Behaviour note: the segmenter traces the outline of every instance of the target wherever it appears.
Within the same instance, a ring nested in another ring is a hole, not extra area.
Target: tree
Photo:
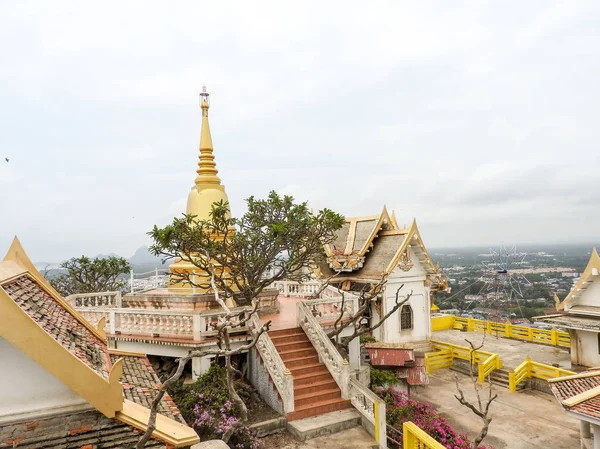
[[[121,290],[126,286],[126,282],[120,276],[129,272],[130,266],[126,259],[115,256],[91,259],[85,256],[83,256],[62,262],[60,267],[68,272],[50,280],[51,285],[63,296],[79,293],[89,293]]]
[[[478,377],[473,368],[475,361],[475,353],[484,346],[485,338],[485,333],[482,342],[479,346],[475,347],[473,343],[467,339],[465,339],[470,346],[470,376],[477,401],[474,405],[466,399],[462,390],[460,387],[457,374],[455,377],[456,386],[458,394],[455,397],[461,405],[466,407],[482,420],[483,424],[482,428],[479,434],[473,441],[472,449],[477,449],[483,440],[487,435],[492,418],[489,414],[489,410],[492,403],[499,396],[493,393],[491,378],[491,373],[488,379],[488,387],[487,398],[482,398],[482,386],[478,381]]]
[[[396,291],[394,305],[377,323],[366,325],[362,323],[363,319],[374,301],[378,297],[384,292],[387,282],[387,278],[383,277],[377,284],[373,285],[369,284],[365,284],[358,294],[357,304],[357,309],[352,313],[348,313],[345,306],[346,300],[346,293],[342,292],[341,303],[339,307],[340,312],[334,323],[333,328],[327,335],[332,341],[343,356],[347,356],[349,351],[349,345],[354,339],[372,331],[378,328],[407,302],[413,294],[412,290],[406,296],[402,297],[400,293],[405,284],[400,285]],[[349,336],[340,338],[341,333],[351,325],[353,329],[353,333]],[[337,274],[327,280],[316,295],[319,296]]]
[[[225,311],[225,315],[219,318],[219,323],[214,326],[217,332],[217,349],[190,351],[187,356],[180,358],[170,377],[164,382],[154,398],[150,408],[150,414],[146,432],[142,436],[136,445],[136,449],[142,449],[150,439],[156,427],[156,417],[160,402],[170,386],[174,384],[180,379],[186,365],[192,358],[212,355],[225,358],[225,364],[227,375],[227,384],[229,392],[229,398],[234,405],[236,405],[241,415],[241,419],[233,424],[223,435],[222,440],[227,443],[236,429],[247,422],[248,416],[247,407],[237,392],[235,385],[236,376],[243,378],[243,374],[232,365],[231,357],[249,350],[254,347],[263,333],[268,332],[271,322],[269,321],[258,327],[250,328],[251,341],[234,349],[231,348],[230,339],[230,334],[236,330],[245,327],[257,312],[259,303],[255,301],[251,311],[231,311],[219,296],[219,292],[214,290],[215,298]],[[215,278],[214,271],[211,277],[213,283]]]
[[[230,218],[229,205],[223,202],[213,204],[209,218],[201,221],[196,216],[188,215],[174,219],[173,223],[161,229],[156,226],[149,234],[155,243],[149,248],[151,252],[166,259],[179,258],[197,268],[199,273],[212,273],[213,276],[196,276],[188,271],[173,274],[174,280],[205,289],[213,289],[211,281],[220,293],[222,299],[233,298],[238,305],[249,305],[267,287],[276,281],[284,279],[302,282],[311,276],[310,269],[318,264],[324,256],[323,245],[334,242],[335,232],[345,223],[342,216],[328,209],[323,209],[315,215],[310,212],[306,202],[297,204],[291,196],[280,196],[272,190],[267,199],[262,200],[251,197],[247,199],[247,212],[240,218]]]

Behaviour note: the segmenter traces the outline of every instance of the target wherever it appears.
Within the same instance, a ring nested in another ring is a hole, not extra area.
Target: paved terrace
[[[476,345],[480,345],[485,334],[485,343],[482,349],[485,351],[499,354],[505,368],[515,368],[522,363],[527,356],[537,362],[550,365],[557,364],[562,368],[567,369],[571,369],[570,355],[568,349],[560,347],[498,337],[492,334],[487,334],[472,331],[464,332],[457,330],[449,329],[451,330],[436,331],[432,333],[432,339],[439,341],[461,346],[470,346],[464,339],[468,339]]]
[[[553,396],[533,390],[526,390],[516,393],[510,393],[506,388],[494,387],[493,391],[499,395],[490,408],[493,419],[487,436],[483,444],[491,444],[497,449],[574,449],[580,447],[579,430],[578,421],[568,416]],[[447,418],[455,429],[472,437],[481,430],[481,420],[465,407],[459,404],[454,396],[456,392],[455,373],[448,369],[440,369],[429,375],[430,383],[427,387],[414,388],[411,392],[415,399],[432,404],[441,414]],[[467,399],[471,400],[475,399],[468,376],[459,375],[458,379]]]

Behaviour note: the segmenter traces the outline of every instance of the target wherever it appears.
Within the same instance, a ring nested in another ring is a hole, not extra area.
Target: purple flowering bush
[[[379,388],[375,392],[386,402],[386,418],[387,424],[401,431],[403,422],[411,421],[448,449],[472,449],[472,443],[465,434],[461,434],[453,430],[448,420],[444,418],[429,404],[416,401],[412,399],[405,393],[393,387]],[[485,446],[480,445],[479,449],[494,449],[490,446]],[[390,447],[396,448],[399,446],[391,444]]]
[[[194,428],[202,440],[217,439],[221,439],[226,432],[240,419],[235,416],[231,402],[228,400],[221,405],[216,405],[215,398],[210,395],[199,394],[197,403],[194,407],[194,414],[196,418],[193,424]],[[258,439],[250,428],[242,425],[234,431],[228,443],[229,447],[233,449],[256,449],[260,448],[260,443]]]

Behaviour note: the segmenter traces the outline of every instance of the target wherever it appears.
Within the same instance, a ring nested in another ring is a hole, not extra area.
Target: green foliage
[[[364,334],[360,336],[360,342],[361,344],[372,343],[376,342],[375,336],[369,335]]]
[[[394,374],[390,371],[385,370],[381,370],[371,367],[370,371],[371,383],[371,388],[374,389],[378,387],[383,387],[392,386],[398,384],[398,380]]]
[[[112,256],[105,258],[101,258],[91,259],[85,256],[71,259],[61,263],[61,268],[66,269],[67,273],[50,280],[51,285],[60,293],[64,296],[79,293],[88,293],[123,290],[127,283],[120,276],[129,272],[130,266],[126,259],[120,257]]]
[[[247,199],[247,212],[240,218],[230,218],[228,204],[221,201],[213,204],[209,220],[198,220],[195,216],[189,215],[174,219],[173,223],[163,228],[155,227],[149,234],[155,243],[149,248],[151,252],[166,259],[178,257],[196,266],[199,273],[214,273],[216,286],[225,297],[234,297],[238,304],[249,304],[265,288],[275,281],[283,279],[302,281],[308,277],[307,268],[317,266],[324,256],[323,245],[334,241],[336,231],[345,223],[342,216],[326,208],[313,215],[306,202],[297,204],[291,196],[281,196],[272,191],[267,198],[261,200],[251,197]],[[182,273],[179,280],[203,288],[210,288],[210,278]],[[216,269],[225,266],[227,270]]]
[[[169,389],[169,393],[178,406],[186,422],[196,430],[202,440],[220,439],[228,428],[239,419],[239,412],[232,404],[229,398],[226,369],[214,363],[205,374],[201,375],[192,385],[184,385],[182,380]],[[254,435],[248,427],[242,425],[233,435],[229,442],[231,448],[256,449],[259,445]],[[239,388],[238,393],[244,402],[248,403],[249,399],[247,391]]]

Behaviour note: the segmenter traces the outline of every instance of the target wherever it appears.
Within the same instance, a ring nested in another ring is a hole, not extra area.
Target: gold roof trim
[[[69,302],[64,299],[51,285],[37,269],[31,261],[22,246],[17,236],[15,236],[11,245],[7,253],[4,258],[4,262],[0,264],[3,265],[7,261],[14,261],[21,265],[24,269],[21,274],[27,272],[32,279],[34,280],[78,321],[97,337],[106,343],[106,334],[93,326],[74,309]],[[0,284],[8,280],[1,276],[2,271],[0,268]]]
[[[571,407],[597,396],[600,394],[600,385],[589,390],[576,395],[568,399],[561,401],[564,406]]]
[[[62,382],[107,417],[111,418],[122,408],[123,396],[122,385],[120,381],[122,374],[122,361],[120,360],[112,366],[108,379],[104,378],[66,349],[42,328],[20,308],[4,290],[0,288],[0,337],[5,339],[35,362]],[[44,285],[39,285],[43,289],[49,294]],[[28,273],[29,278],[36,279]]]
[[[595,247],[593,248],[591,256],[585,269],[579,280],[575,284],[565,299],[561,302],[562,308],[559,310],[563,310],[567,307],[570,307],[576,298],[580,296],[582,289],[585,290],[584,285],[589,282],[591,277],[594,280],[600,278],[598,274],[600,271],[600,257]],[[593,274],[595,270],[596,274]]]
[[[156,419],[156,428],[152,434],[153,437],[177,448],[190,446],[199,443],[200,439],[193,429],[163,415],[157,414]],[[116,419],[145,432],[147,429],[147,425],[150,414],[150,410],[129,400],[124,399],[122,410],[116,414]]]

